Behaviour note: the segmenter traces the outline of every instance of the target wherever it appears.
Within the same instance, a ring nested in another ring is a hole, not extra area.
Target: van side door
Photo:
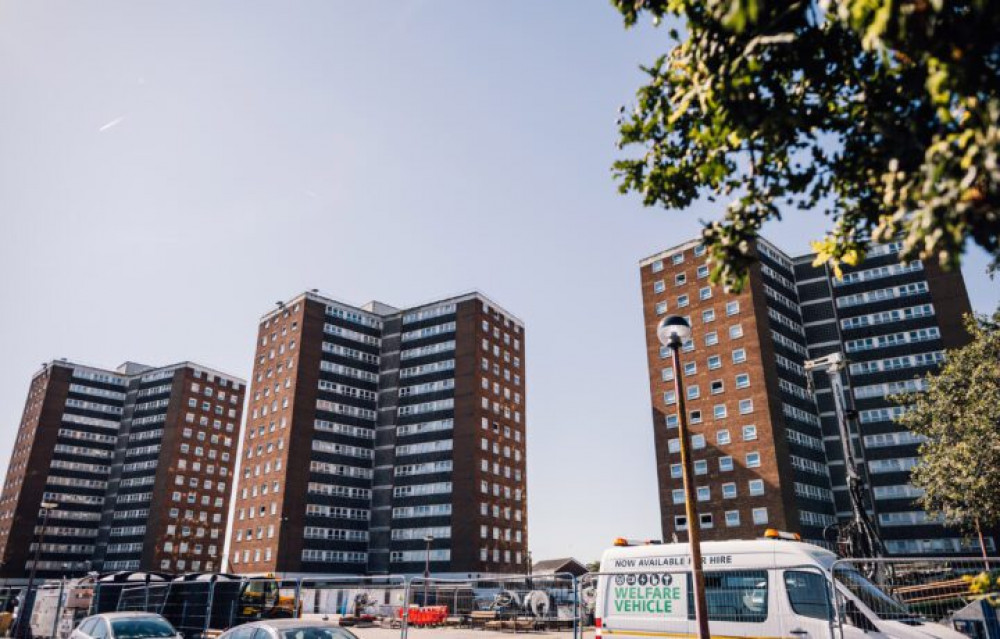
[[[873,629],[861,624],[853,624],[847,621],[839,625],[836,618],[836,608],[829,577],[817,568],[804,566],[782,570],[781,586],[784,591],[782,599],[785,608],[782,617],[782,635],[791,639],[876,639],[880,635],[869,633]]]

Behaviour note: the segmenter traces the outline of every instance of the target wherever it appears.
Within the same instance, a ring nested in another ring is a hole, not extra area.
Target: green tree
[[[740,289],[751,261],[749,247],[764,223],[792,209],[821,210],[832,219],[827,237],[814,243],[818,262],[829,262],[838,274],[841,262],[853,265],[863,260],[866,241],[900,237],[904,243],[902,258],[936,260],[949,269],[957,266],[969,239],[1000,259],[1000,0],[611,0],[630,27],[644,14],[680,27],[668,30],[674,46],[645,69],[649,81],[638,90],[633,108],[621,112],[619,146],[626,155],[612,166],[620,191],[641,193],[644,204],[682,210],[701,197],[727,200],[724,219],[707,224],[702,235],[712,257],[712,281]]]
[[[924,491],[919,501],[929,513],[942,515],[946,523],[982,535],[982,529],[1000,525],[1000,309],[991,316],[966,316],[966,326],[973,339],[964,347],[948,351],[946,363],[937,374],[928,375],[926,392],[902,396],[898,400],[911,406],[898,421],[901,425],[926,438],[920,449],[920,461],[911,473],[911,484]]]

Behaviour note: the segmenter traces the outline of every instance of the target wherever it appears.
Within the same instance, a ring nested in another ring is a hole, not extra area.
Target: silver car
[[[297,619],[282,619],[278,620],[264,620],[245,624],[231,628],[221,635],[218,639],[358,639],[357,635],[331,622]]]
[[[139,612],[115,612],[95,615],[85,618],[70,634],[69,639],[181,639],[181,635],[165,618],[158,614]]]

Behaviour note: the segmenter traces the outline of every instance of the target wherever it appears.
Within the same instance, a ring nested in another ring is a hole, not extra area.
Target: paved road
[[[527,639],[572,639],[572,631],[552,632],[520,632],[516,634],[511,631],[503,632],[466,629],[442,628],[411,628],[408,633],[409,639],[504,639],[518,636]],[[397,639],[401,636],[399,629],[367,628],[350,628],[353,632],[363,639]],[[584,632],[584,639],[591,639],[595,636],[592,630],[588,630]]]

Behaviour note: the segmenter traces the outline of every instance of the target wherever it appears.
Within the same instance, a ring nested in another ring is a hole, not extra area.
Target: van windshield
[[[882,591],[873,583],[856,570],[850,569],[845,570],[838,568],[835,572],[837,580],[846,587],[866,606],[881,619],[888,620],[913,620],[916,616],[908,608]]]

